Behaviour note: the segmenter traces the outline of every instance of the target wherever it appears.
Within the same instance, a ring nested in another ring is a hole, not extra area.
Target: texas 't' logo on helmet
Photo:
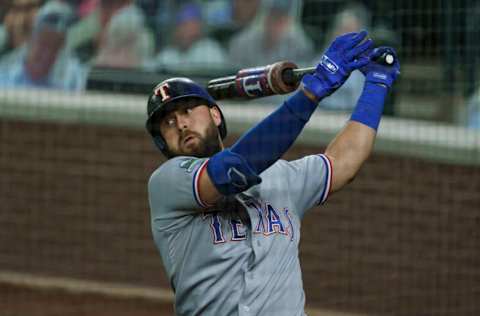
[[[170,88],[168,82],[155,87],[154,94],[161,97],[161,101],[164,102],[169,99],[171,98],[169,91]]]

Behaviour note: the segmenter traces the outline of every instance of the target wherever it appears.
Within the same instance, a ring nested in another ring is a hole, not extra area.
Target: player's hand
[[[365,81],[373,83],[378,84],[391,88],[394,82],[400,73],[400,65],[397,54],[393,48],[389,47],[379,47],[372,50],[367,56],[369,57],[370,61],[367,65],[361,68],[360,71],[365,75],[366,79]],[[378,62],[375,60],[386,53],[388,53],[394,56],[394,63],[391,65],[385,65]]]
[[[313,75],[305,75],[302,80],[303,89],[312,94],[319,100],[331,94],[345,82],[353,70],[361,68],[369,63],[369,56],[366,52],[370,51],[374,42],[370,39],[365,40],[367,36],[367,31],[362,31],[357,33],[348,33],[337,37],[323,55]]]

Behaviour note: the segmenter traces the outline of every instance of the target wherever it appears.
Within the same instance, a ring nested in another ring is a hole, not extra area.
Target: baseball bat
[[[234,75],[213,79],[208,82],[207,86],[207,90],[212,97],[217,100],[226,99],[250,99],[264,97],[279,94],[286,94],[292,92],[297,89],[304,75],[311,74],[315,72],[316,67],[298,68],[297,65],[289,61],[282,61],[270,65],[258,67],[242,69]],[[386,65],[393,65],[395,58],[393,54],[386,52],[374,60],[378,63]]]

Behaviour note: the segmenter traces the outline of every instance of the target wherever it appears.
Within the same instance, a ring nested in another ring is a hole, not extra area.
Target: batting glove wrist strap
[[[371,39],[364,40],[367,36],[367,32],[363,31],[358,33],[348,33],[340,36],[335,39],[323,55],[313,75],[307,75],[302,78],[302,84],[307,91],[314,95],[320,100],[331,94],[343,84],[353,70],[361,68],[369,63],[369,58],[366,52],[370,50],[373,44]]]
[[[384,105],[388,90],[385,86],[378,85],[377,83],[367,82],[366,81],[363,91],[351,116],[351,120],[359,122],[372,128],[377,131],[383,111]]]
[[[391,88],[394,82],[400,73],[400,65],[397,54],[393,48],[389,47],[378,47],[370,52],[369,57],[371,61],[370,63],[360,69],[365,76],[367,82],[388,86],[386,87]],[[391,65],[384,65],[374,61],[374,60],[387,53],[394,56],[394,63]]]

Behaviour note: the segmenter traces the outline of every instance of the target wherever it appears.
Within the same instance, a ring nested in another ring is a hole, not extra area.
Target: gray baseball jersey
[[[175,310],[178,315],[304,315],[305,299],[298,253],[301,220],[308,209],[325,201],[329,192],[332,172],[330,163],[326,155],[312,155],[290,162],[279,160],[261,174],[262,182],[242,193],[224,200],[213,207],[205,209],[198,190],[198,178],[205,171],[207,159],[188,157],[177,157],[167,161],[152,174],[149,183],[149,199],[151,211],[151,222],[154,239],[163,261],[165,269],[175,294]]]

